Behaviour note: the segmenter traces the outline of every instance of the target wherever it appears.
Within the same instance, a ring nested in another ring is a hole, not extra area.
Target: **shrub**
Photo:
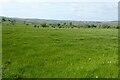
[[[43,28],[47,27],[46,23],[42,24],[42,26]]]
[[[60,25],[59,28],[62,28]]]
[[[97,26],[93,24],[92,23],[91,28],[96,28]]]
[[[36,27],[36,25],[33,26]]]
[[[119,29],[119,26],[117,26],[116,29]]]

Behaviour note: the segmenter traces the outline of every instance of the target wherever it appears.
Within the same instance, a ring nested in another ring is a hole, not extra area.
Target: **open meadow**
[[[17,23],[14,25],[8,23],[3,23],[2,30],[2,52],[3,50],[2,57],[2,62],[3,66],[2,73],[3,78],[117,78],[118,76],[118,29],[112,28],[107,29],[101,28],[49,28],[34,28],[32,24],[28,26],[22,23]]]

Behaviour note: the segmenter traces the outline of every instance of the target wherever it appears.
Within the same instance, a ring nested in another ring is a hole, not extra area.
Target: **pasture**
[[[3,54],[2,52],[3,75],[2,73],[3,78],[117,78],[118,76],[118,29],[112,29],[92,28],[86,28],[72,29],[60,28],[62,29],[54,28],[35,28],[31,25],[26,26],[26,25],[21,23],[17,23],[14,25],[8,25],[5,23],[3,23],[2,32],[2,46]]]

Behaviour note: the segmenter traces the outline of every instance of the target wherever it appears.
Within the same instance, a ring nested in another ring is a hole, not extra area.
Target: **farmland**
[[[27,26],[25,24],[21,23],[17,23],[14,25],[9,24],[11,23],[3,23],[2,30],[2,49],[3,51],[2,55],[3,71],[3,75],[2,73],[3,78],[117,78],[118,76],[118,29],[112,28],[107,29],[99,28],[68,28],[38,28],[34,28],[32,24],[31,24]]]

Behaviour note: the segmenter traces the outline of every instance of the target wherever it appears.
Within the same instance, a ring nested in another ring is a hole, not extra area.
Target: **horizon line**
[[[1,17],[13,18],[26,19],[37,19],[42,20],[40,19],[45,20],[51,20],[64,21],[74,21],[87,22],[114,22],[114,21],[118,22],[120,20],[78,20],[66,19],[55,19],[43,18],[38,18],[32,17],[34,18],[26,17],[16,17],[4,16],[0,16]]]

